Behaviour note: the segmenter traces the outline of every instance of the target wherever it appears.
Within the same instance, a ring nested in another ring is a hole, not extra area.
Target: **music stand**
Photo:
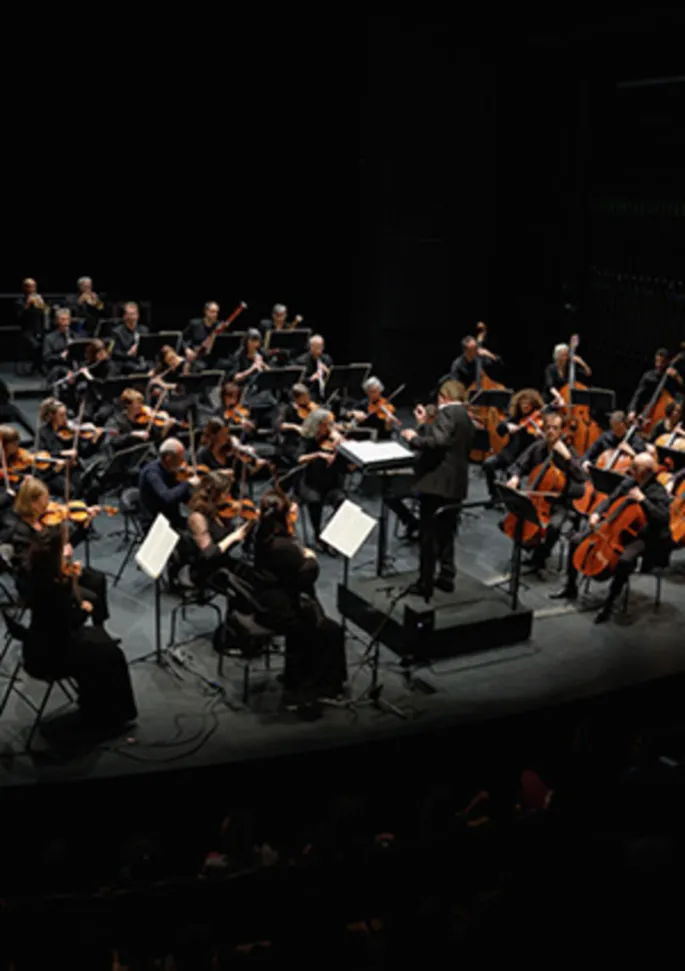
[[[136,563],[155,583],[155,650],[137,659],[132,663],[144,661],[153,658],[160,665],[167,664],[161,644],[161,591],[160,578],[167,565],[169,558],[180,540],[180,536],[171,526],[165,516],[158,514],[135,556]]]
[[[289,366],[281,368],[272,368],[260,372],[257,376],[253,385],[253,390],[257,392],[267,391],[271,391],[277,399],[282,398],[284,394],[290,391],[293,385],[301,379],[304,369],[300,366]]]
[[[189,395],[208,395],[222,383],[224,376],[224,372],[217,369],[191,373],[178,377],[178,384],[183,386]]]
[[[605,418],[616,409],[616,399],[615,390],[592,387],[585,389],[574,389],[573,394],[573,405],[584,406],[588,407],[592,416],[599,416]]]
[[[85,353],[86,349],[91,342],[90,339],[78,338],[70,341],[68,348],[68,357],[72,364],[77,367],[83,365],[85,361]]]
[[[657,453],[660,463],[669,466],[674,475],[685,468],[685,452],[662,446],[657,446]]]
[[[109,318],[101,318],[98,322],[95,332],[95,337],[105,340],[111,338],[114,329],[123,323],[123,317],[111,317]]]
[[[311,329],[303,328],[302,329],[282,330],[271,330],[268,340],[268,352],[278,351],[288,358],[295,354],[304,353],[308,347],[308,342],[312,333]]]
[[[495,487],[507,511],[516,517],[517,521],[512,550],[510,570],[510,582],[511,610],[518,610],[523,544],[523,531],[525,522],[540,526],[536,509],[529,497],[505,485],[500,484]]]
[[[609,496],[625,481],[626,476],[611,470],[603,469],[591,466],[589,470],[590,477],[595,490],[605,495]]]
[[[173,350],[178,352],[182,337],[181,331],[161,331],[156,333],[141,333],[139,340],[139,345],[138,352],[140,357],[147,361],[156,361],[163,346],[170,346]]]
[[[354,397],[354,393],[361,388],[371,370],[371,362],[367,363],[355,363],[347,365],[331,365],[325,387],[325,396],[329,397],[335,392],[339,392],[343,400],[350,397]],[[352,391],[352,396],[348,393]]]
[[[146,374],[133,374],[124,376],[110,377],[103,379],[98,379],[94,378],[94,385],[98,390],[103,400],[108,401],[118,402],[123,391],[129,388],[139,391],[144,395],[150,380]]]
[[[208,367],[211,369],[216,367],[217,362],[234,357],[241,347],[246,334],[243,330],[219,333],[214,339],[210,351],[202,356]]]
[[[473,406],[487,408],[493,408],[504,413],[508,410],[513,392],[511,389],[481,389],[476,391],[468,401],[468,406]]]

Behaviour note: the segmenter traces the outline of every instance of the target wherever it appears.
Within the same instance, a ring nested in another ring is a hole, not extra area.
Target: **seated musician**
[[[22,285],[23,294],[15,303],[18,324],[21,329],[21,337],[27,357],[31,362],[34,369],[38,370],[41,363],[42,345],[44,333],[46,312],[47,308],[44,300],[38,292],[36,281],[32,278],[25,278]]]
[[[41,404],[39,411],[40,425],[37,442],[38,449],[49,453],[51,457],[58,459],[59,463],[53,465],[45,480],[53,494],[63,497],[66,493],[66,466],[69,466],[70,494],[72,498],[78,498],[81,494],[81,485],[82,473],[79,460],[91,459],[98,450],[103,432],[103,428],[98,428],[92,436],[85,440],[80,434],[75,448],[75,427],[69,420],[66,406],[55,398],[47,398]]]
[[[212,587],[225,590],[226,585],[223,573],[230,551],[245,539],[250,523],[244,523],[236,529],[237,517],[226,515],[223,510],[231,506],[233,498],[231,494],[231,477],[218,470],[206,474],[195,489],[188,503],[188,537],[191,541],[185,544],[191,569],[191,577],[194,584],[201,588],[210,583]]]
[[[532,472],[539,467],[552,455],[552,462],[565,474],[565,486],[559,498],[551,500],[552,510],[549,524],[543,541],[534,548],[531,564],[534,570],[543,571],[547,560],[558,538],[572,500],[582,496],[585,474],[575,454],[563,441],[564,422],[560,414],[548,414],[545,418],[543,428],[543,436],[534,441],[512,465],[507,486],[514,489],[519,489],[523,481],[529,478]]]
[[[217,325],[220,309],[218,303],[211,301],[204,303],[203,318],[195,318],[190,320],[183,333],[183,343],[187,359],[192,361],[196,359],[201,352],[202,345],[210,336]]]
[[[367,399],[352,409],[350,413],[355,422],[365,428],[371,429],[374,433],[374,437],[378,440],[386,440],[390,438],[393,428],[400,424],[394,413],[394,405],[384,409],[383,398],[384,385],[379,378],[372,376],[363,383],[363,390]]]
[[[318,700],[340,697],[347,677],[344,636],[338,624],[327,618],[317,598],[315,586],[319,573],[319,566],[314,552],[302,546],[289,528],[290,502],[287,496],[272,490],[263,496],[254,540],[256,569],[263,577],[256,596],[264,611],[258,615],[259,622],[286,637],[286,659],[284,675],[284,700],[286,705],[294,707],[305,717],[318,717]]]
[[[655,443],[663,436],[669,437],[674,436],[674,443],[679,439],[685,438],[685,431],[681,424],[683,416],[683,398],[679,395],[667,404],[665,411],[665,417],[656,423],[650,434],[650,442]]]
[[[498,359],[496,355],[478,343],[475,337],[467,334],[461,341],[462,352],[451,364],[449,375],[451,379],[460,382],[467,390],[476,382],[477,372],[477,361],[480,356],[483,369],[488,372],[497,364]]]
[[[198,365],[181,356],[169,345],[164,345],[159,352],[159,356],[150,381],[150,395],[154,402],[161,400],[160,396],[164,391],[163,410],[178,422],[191,422],[195,427],[198,422],[198,405],[197,394],[188,393],[183,382],[185,376],[198,370]]]
[[[137,712],[126,658],[117,641],[103,626],[108,616],[105,585],[98,592],[91,589],[94,571],[84,569],[76,585],[65,568],[70,559],[71,551],[60,528],[35,533],[26,555],[26,599],[31,611],[31,621],[23,651],[24,663],[29,674],[39,678],[71,678],[77,683],[79,711],[82,729],[99,733],[118,733],[136,719]],[[85,622],[90,616],[94,627],[86,627]]]
[[[573,562],[574,554],[579,544],[600,522],[607,511],[618,500],[629,498],[640,504],[646,518],[646,525],[638,537],[625,536],[625,545],[614,571],[607,599],[595,619],[595,623],[602,623],[610,618],[614,604],[635,567],[638,557],[643,556],[645,569],[666,565],[671,547],[669,513],[669,497],[666,490],[655,477],[656,463],[652,456],[644,452],[634,457],[628,474],[610,497],[602,502],[589,518],[587,530],[572,537],[569,547],[566,584],[559,592],[549,595],[554,599],[576,600],[578,594],[577,585],[577,572]]]
[[[253,431],[255,426],[250,417],[250,410],[241,402],[241,389],[239,385],[231,380],[223,383],[220,392],[220,403],[217,414],[227,425],[237,427],[241,432],[245,431],[249,432]]]
[[[190,498],[193,488],[201,481],[197,475],[180,481],[177,474],[186,460],[186,453],[182,442],[174,438],[167,438],[162,442],[157,459],[147,464],[142,468],[139,479],[139,485],[141,509],[141,523],[146,530],[150,527],[159,513],[163,514],[174,529],[181,531],[185,528],[186,518],[181,508]]]
[[[250,410],[252,420],[258,428],[272,427],[277,403],[271,390],[258,390],[256,384],[259,374],[269,368],[260,350],[262,339],[259,330],[251,328],[246,333],[241,346],[232,359],[229,371],[229,378],[241,387],[243,404]]]
[[[620,446],[622,451],[631,457],[647,450],[647,445],[637,431],[633,431],[628,442],[623,442],[629,430],[625,412],[621,411],[614,411],[610,416],[610,428],[599,437],[581,458],[581,463],[585,471],[595,464],[603,452],[616,450]]]
[[[112,358],[120,374],[125,375],[135,373],[141,373],[147,370],[148,366],[140,353],[140,335],[147,332],[146,328],[139,323],[139,308],[136,302],[126,302],[123,308],[123,322],[115,328],[112,334],[114,342],[112,352]]]
[[[71,342],[70,328],[71,324],[71,315],[69,309],[61,308],[55,313],[55,328],[46,335],[43,341],[43,366],[46,372],[46,380],[51,386],[60,379],[66,377],[70,373],[68,348]]]
[[[658,348],[654,356],[654,367],[644,372],[632,397],[628,406],[628,420],[632,423],[644,410],[650,403],[665,374],[666,378],[663,390],[674,398],[683,393],[683,378],[679,370],[675,367],[669,366],[669,351],[664,348]]]
[[[76,396],[78,401],[84,394],[86,399],[86,415],[92,418],[96,424],[103,424],[112,416],[114,409],[114,403],[105,398],[98,383],[114,376],[115,368],[111,358],[109,347],[100,338],[93,338],[86,347],[84,354],[84,362],[80,384],[77,378],[76,389]]]
[[[16,428],[8,425],[0,425],[0,446],[1,452],[4,456],[4,465],[0,467],[0,517],[2,517],[12,505],[16,492],[23,477],[31,471],[31,465],[24,464],[23,459],[31,456],[25,449],[20,449],[20,436]],[[5,471],[7,471],[8,482],[6,480]]]
[[[272,330],[281,330],[286,329],[286,321],[288,309],[286,305],[278,303],[273,306],[270,318],[265,318],[260,321],[259,328],[263,336],[266,337],[267,333]]]
[[[555,346],[553,353],[553,361],[546,366],[544,374],[544,380],[543,399],[548,403],[560,397],[561,389],[569,382],[569,368],[571,352],[568,344],[562,343]],[[592,373],[587,363],[576,353],[574,359],[576,365],[577,373],[581,372],[586,378],[590,378]]]
[[[304,368],[303,382],[310,389],[310,393],[313,399],[320,402],[324,400],[326,382],[333,360],[324,350],[325,345],[324,338],[320,335],[313,335],[309,341],[309,348],[306,353],[296,358],[293,363]]]
[[[312,401],[308,387],[304,384],[298,383],[291,388],[291,400],[285,407],[277,420],[277,428],[279,435],[281,456],[285,465],[289,467],[295,464],[299,453],[302,439],[302,427],[305,421],[316,408],[316,404]]]
[[[326,503],[336,509],[344,500],[343,482],[347,466],[336,450],[341,437],[333,429],[333,415],[324,408],[316,408],[305,421],[302,428],[302,440],[298,463],[306,466],[300,485],[300,498],[306,505],[318,548],[323,552],[331,552],[320,540],[323,508]]]
[[[119,403],[120,407],[117,412],[115,419],[115,427],[118,434],[111,440],[111,446],[114,451],[120,451],[150,440],[158,441],[167,435],[175,423],[173,419],[169,418],[159,425],[151,423],[151,417],[154,413],[152,408],[144,404],[144,397],[142,393],[132,388],[126,388],[120,396]]]
[[[77,293],[67,299],[72,311],[75,315],[84,319],[84,330],[86,334],[93,335],[96,331],[99,320],[104,308],[103,302],[93,288],[92,278],[83,276],[77,280]]]
[[[510,402],[508,419],[497,427],[497,431],[500,436],[509,435],[509,441],[501,451],[490,456],[483,462],[482,468],[490,496],[490,506],[500,506],[495,487],[497,471],[507,470],[532,443],[535,429],[522,423],[524,419],[543,409],[544,405],[541,395],[536,389],[525,388],[513,395]],[[540,426],[544,419],[541,414],[536,424]]]

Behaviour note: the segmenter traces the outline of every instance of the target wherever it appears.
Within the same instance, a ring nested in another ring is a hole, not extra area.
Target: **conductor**
[[[466,393],[464,386],[456,380],[446,380],[439,389],[438,408],[434,421],[429,423],[425,407],[419,404],[414,411],[418,426],[418,430],[406,429],[401,434],[418,453],[416,490],[419,497],[420,519],[420,558],[419,579],[414,591],[429,600],[435,587],[446,592],[453,592],[456,573],[454,546],[459,505],[466,496],[468,484],[468,457],[475,429],[465,406]],[[436,563],[439,569],[437,579],[435,575]]]

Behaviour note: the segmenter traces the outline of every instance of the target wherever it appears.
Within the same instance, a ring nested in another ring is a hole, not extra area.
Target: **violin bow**
[[[146,430],[149,434],[155,419],[159,413],[162,405],[168,393],[168,389],[163,389],[161,394],[158,400],[156,408],[152,412]]]

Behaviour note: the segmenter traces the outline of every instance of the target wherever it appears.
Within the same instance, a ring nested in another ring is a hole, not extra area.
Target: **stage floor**
[[[394,654],[382,648],[380,674],[384,697],[405,712],[406,719],[373,708],[327,709],[320,720],[307,723],[280,709],[279,658],[275,656],[270,673],[255,663],[251,679],[253,689],[247,709],[241,709],[242,664],[227,657],[222,691],[216,690],[217,666],[209,637],[215,622],[213,612],[193,607],[178,632],[190,657],[188,666],[170,673],[150,661],[134,663],[154,647],[153,584],[131,563],[117,588],[110,586],[111,622],[131,663],[140,719],[129,735],[83,752],[37,757],[19,755],[30,720],[23,704],[13,697],[0,722],[0,786],[20,786],[43,782],[90,779],[275,757],[283,754],[362,744],[370,740],[502,717],[585,698],[685,671],[685,653],[682,649],[683,597],[685,555],[678,553],[663,583],[661,608],[653,611],[654,577],[633,577],[627,613],[604,625],[594,626],[592,612],[582,613],[547,599],[560,580],[551,571],[548,583],[526,577],[527,588],[521,591],[522,603],[535,611],[531,639],[525,643],[432,663],[405,674]],[[458,566],[487,585],[507,572],[510,544],[497,527],[500,513],[481,509],[465,514],[458,542]],[[96,526],[102,537],[91,544],[91,565],[115,573],[123,554],[118,539],[110,535],[122,523],[101,517]],[[366,637],[351,627],[347,645],[351,697],[358,697],[369,683],[370,671],[362,663]],[[342,575],[342,561],[321,556],[320,598],[331,616],[336,616],[336,590]],[[412,570],[416,565],[417,547],[391,539],[390,551],[396,571]],[[374,573],[376,530],[351,566],[353,575]],[[163,642],[167,638],[174,597],[163,595]],[[483,483],[479,470],[472,469],[470,499],[483,497]],[[352,496],[372,514],[378,515],[378,500]],[[50,710],[55,713],[61,702],[56,691]],[[0,676],[0,691],[7,682]]]

